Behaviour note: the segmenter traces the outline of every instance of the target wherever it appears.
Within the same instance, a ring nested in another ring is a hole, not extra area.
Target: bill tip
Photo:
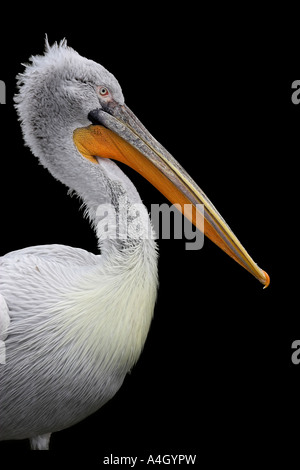
[[[263,289],[264,287],[264,289],[268,287],[270,283],[270,278],[268,274],[263,270],[262,271],[263,273],[265,278],[264,285]]]

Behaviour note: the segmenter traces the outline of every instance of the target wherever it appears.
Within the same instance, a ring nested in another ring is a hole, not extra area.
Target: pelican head
[[[266,287],[269,283],[269,277],[252,259],[207,197],[180,165],[150,134],[125,104],[122,91],[117,79],[102,66],[91,60],[85,59],[63,41],[50,47],[47,42],[45,55],[32,57],[31,62],[18,77],[19,91],[15,99],[25,141],[44,166],[58,179],[75,191],[86,203],[90,216],[94,220],[99,202],[116,201],[123,189],[130,194],[133,202],[138,198],[135,188],[113,161],[120,161],[131,167],[142,175],[184,213],[195,226],[203,227],[203,216],[198,209],[200,203],[204,208],[204,233],[224,251],[253,275]],[[188,211],[184,211],[185,204],[192,208]]]

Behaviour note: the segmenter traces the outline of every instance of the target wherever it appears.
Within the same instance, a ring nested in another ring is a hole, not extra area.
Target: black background
[[[201,251],[185,251],[185,240],[160,240],[159,277],[160,285],[153,323],[141,358],[115,397],[101,410],[78,425],[52,436],[49,459],[60,455],[90,458],[98,466],[108,454],[146,457],[150,454],[197,454],[198,465],[208,456],[212,467],[217,459],[227,463],[260,462],[289,455],[297,448],[300,367],[291,363],[291,342],[299,338],[297,267],[299,229],[296,222],[297,178],[298,135],[300,131],[300,108],[291,103],[291,83],[299,77],[296,70],[286,68],[288,61],[274,37],[262,33],[258,26],[233,32],[213,29],[203,32],[200,24],[188,24],[185,32],[174,24],[162,22],[149,25],[136,21],[135,25],[109,23],[104,30],[102,18],[101,27],[86,32],[62,30],[48,33],[50,43],[63,38],[82,55],[99,62],[115,75],[122,87],[126,102],[148,129],[174,156],[207,194],[254,259],[271,276],[271,284],[266,290],[244,270],[207,239]],[[2,37],[0,79],[6,82],[7,103],[0,106],[1,172],[1,254],[31,245],[61,243],[96,252],[96,240],[75,199],[68,197],[66,188],[51,177],[24,146],[13,105],[16,77],[31,54],[43,53],[44,32],[26,32],[15,41]],[[139,190],[145,204],[166,202],[164,197],[130,169],[124,169]],[[25,441],[0,442],[0,452],[29,455],[29,444]],[[283,449],[283,436],[288,443]]]

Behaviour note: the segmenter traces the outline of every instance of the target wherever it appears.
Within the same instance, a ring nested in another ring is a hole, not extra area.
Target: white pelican
[[[25,142],[51,174],[67,186],[81,198],[98,238],[101,255],[96,255],[83,250],[60,245],[35,246],[9,253],[0,259],[0,440],[29,438],[33,449],[48,449],[51,433],[72,426],[104,405],[119,389],[126,375],[138,359],[146,339],[153,313],[157,288],[157,248],[154,240],[149,234],[149,217],[134,186],[113,160],[120,161],[130,166],[146,178],[173,203],[193,205],[187,217],[196,225],[197,204],[204,204],[205,234],[267,287],[269,276],[256,265],[206,196],[177,162],[149,133],[124,103],[124,98],[119,84],[112,74],[100,65],[81,56],[63,41],[47,47],[44,55],[33,57],[18,78],[19,90],[15,100]],[[115,224],[103,224],[103,213],[98,209],[109,204],[114,208],[119,229],[133,217],[139,234],[127,230],[125,237],[116,237]],[[140,210],[133,214],[132,207],[139,203]]]

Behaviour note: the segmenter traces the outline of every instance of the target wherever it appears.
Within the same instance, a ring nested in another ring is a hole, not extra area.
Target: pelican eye
[[[101,85],[98,89],[98,91],[99,95],[103,96],[107,96],[109,93],[108,89],[106,87],[102,86]]]

